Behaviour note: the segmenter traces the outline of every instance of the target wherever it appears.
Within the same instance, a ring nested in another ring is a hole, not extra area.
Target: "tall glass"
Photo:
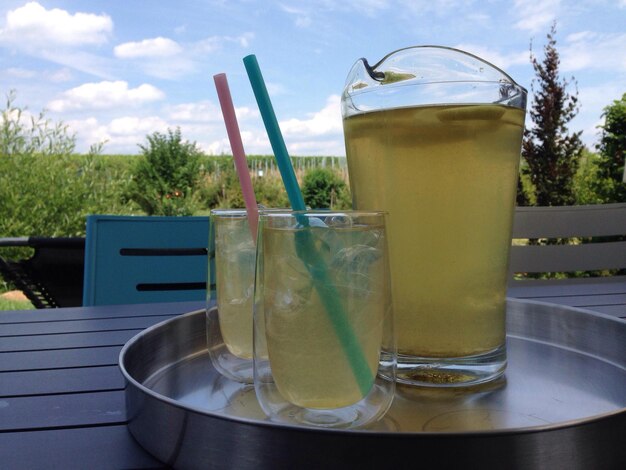
[[[240,382],[253,383],[253,363],[252,321],[256,248],[251,234],[246,211],[242,209],[216,209],[211,211],[209,242],[215,253],[215,269],[208,272],[211,284],[215,283],[217,308],[207,309],[207,339],[209,355],[214,366],[222,375]]]
[[[395,386],[395,346],[384,214],[377,212],[276,212],[261,212],[258,231],[254,318],[254,347],[255,389],[261,407],[271,420],[278,422],[337,428],[361,427],[382,417],[391,404]]]
[[[505,296],[509,251],[527,92],[501,70],[476,56],[454,49],[423,45],[392,52],[372,67],[365,59],[358,60],[350,71],[342,97],[342,109],[348,165],[354,208],[361,210],[384,210],[388,212],[389,248],[398,344],[398,382],[428,386],[464,386],[489,381],[503,374],[506,366],[505,331]]]

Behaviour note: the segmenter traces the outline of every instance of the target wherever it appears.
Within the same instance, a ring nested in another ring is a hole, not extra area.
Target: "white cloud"
[[[234,45],[243,48],[247,48],[254,37],[254,33],[244,33],[238,36],[215,36],[206,38],[199,41],[187,43],[180,43],[169,38],[161,37],[152,38],[134,42],[129,42],[117,45],[114,49],[115,57],[130,61],[144,74],[163,79],[172,80],[177,79],[194,72],[199,68],[201,62],[207,54],[213,54],[221,50],[228,45]]]
[[[374,17],[381,11],[390,7],[391,0],[345,0],[338,2],[335,0],[318,0],[305,3],[299,1],[297,6],[286,2],[278,4],[280,9],[293,17],[295,26],[299,28],[309,28],[314,22],[314,17],[323,18],[324,13],[341,12],[352,12],[370,17]]]
[[[107,123],[100,123],[96,117],[79,120],[69,120],[65,122],[69,127],[70,131],[76,133],[79,139],[79,147],[85,147],[81,150],[88,149],[90,145],[101,142],[105,142],[105,152],[139,153],[138,145],[146,142],[146,136],[155,132],[166,132],[169,126],[167,122],[156,116],[126,116],[113,119]]]
[[[198,143],[199,147],[205,152],[210,155],[217,155],[228,154],[232,153],[229,142],[227,138],[222,139],[209,142]]]
[[[47,107],[53,111],[63,112],[69,110],[92,109],[101,109],[132,106],[163,99],[165,96],[163,92],[154,86],[147,84],[143,84],[135,88],[129,88],[127,82],[123,81],[103,81],[98,83],[88,83],[69,90],[63,93],[61,98],[50,102]]]
[[[213,53],[223,48],[225,44],[234,44],[244,48],[248,48],[252,39],[254,38],[255,34],[249,31],[238,36],[211,36],[192,44],[189,45],[190,52],[194,54],[199,53]]]
[[[168,113],[169,118],[176,121],[195,122],[222,122],[223,118],[219,106],[209,101],[202,101],[193,103],[185,103],[173,106],[169,108]],[[238,121],[243,121],[247,119],[259,117],[259,111],[245,106],[234,108]]]
[[[301,120],[296,118],[280,122],[281,129],[285,136],[296,138],[316,136],[341,134],[343,128],[340,107],[340,97],[337,95],[332,95],[327,100],[326,106],[321,110],[311,115],[310,119]]]
[[[543,30],[555,20],[559,12],[561,0],[515,0],[514,6],[512,10],[519,19],[515,24],[515,28],[535,33]]]
[[[189,103],[185,103],[173,106],[169,110],[169,118],[179,121],[189,121],[196,122],[215,121],[221,118],[220,109],[214,104],[207,101],[201,101],[203,102]]]
[[[175,55],[182,52],[182,48],[177,42],[168,38],[160,37],[148,39],[138,42],[131,42],[120,44],[114,48],[114,52],[115,56],[123,59],[136,58],[146,58],[165,57]]]
[[[125,117],[113,119],[107,127],[110,133],[115,136],[132,136],[141,135],[141,138],[136,142],[141,142],[146,134],[150,134],[154,132],[162,132],[166,131],[168,127],[168,123],[160,117],[154,116],[147,117]]]
[[[300,28],[306,28],[312,24],[311,11],[301,8],[297,8],[290,5],[282,4],[278,6],[285,12],[295,17],[294,22],[295,25]]]
[[[566,41],[566,45],[559,47],[559,51],[561,58],[561,66],[562,70],[568,72],[580,70],[597,69],[604,69],[610,72],[614,72],[618,70],[626,70],[626,33],[597,33],[588,31],[584,31],[567,36]]]
[[[72,47],[84,45],[98,45],[106,42],[113,29],[113,22],[108,15],[99,15],[80,12],[73,14],[61,9],[54,9],[48,10],[36,2],[31,2],[7,13],[4,28],[0,30],[0,43],[10,44],[21,49],[61,46]]]

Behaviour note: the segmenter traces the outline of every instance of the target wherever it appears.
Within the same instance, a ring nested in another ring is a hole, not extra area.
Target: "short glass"
[[[384,212],[273,211],[261,212],[258,231],[254,313],[254,346],[255,390],[261,407],[271,420],[277,422],[337,428],[361,427],[382,417],[391,404],[395,388],[396,353]]]
[[[253,383],[253,359],[252,320],[254,285],[254,277],[256,249],[250,230],[246,210],[236,210],[217,209],[210,212],[210,246],[214,249],[215,259],[214,270],[209,270],[210,284],[216,284],[215,297],[218,308],[207,308],[207,340],[209,355],[213,365],[222,375],[239,382]]]

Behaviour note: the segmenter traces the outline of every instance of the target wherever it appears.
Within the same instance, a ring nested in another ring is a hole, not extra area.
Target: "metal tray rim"
[[[603,420],[626,412],[626,408],[620,409],[583,418],[542,425],[511,428],[505,430],[499,429],[494,429],[470,431],[443,431],[439,432],[425,431],[416,432],[400,431],[375,431],[364,429],[327,429],[293,425],[226,415],[188,405],[158,393],[139,382],[129,373],[125,366],[125,358],[128,352],[139,339],[161,328],[165,325],[195,315],[205,314],[207,309],[197,309],[163,321],[147,328],[130,339],[123,347],[119,355],[119,365],[121,372],[128,384],[134,386],[137,390],[171,406],[197,414],[209,416],[220,420],[263,427],[288,429],[316,433],[321,432],[336,433],[340,435],[351,434],[373,435],[378,434],[410,437],[411,436],[431,437],[440,439],[473,436],[484,436],[528,434],[565,429],[588,424]],[[582,314],[594,316],[621,324],[626,324],[625,320],[601,313],[579,308],[567,307],[569,311],[576,311]],[[555,306],[555,304],[538,301],[507,298],[508,302],[518,302],[538,305]],[[603,358],[592,356],[617,367],[623,367]],[[571,350],[580,354],[586,354],[582,351]]]

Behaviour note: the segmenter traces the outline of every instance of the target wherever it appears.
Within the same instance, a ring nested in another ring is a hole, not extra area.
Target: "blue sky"
[[[393,50],[413,45],[436,44],[460,48],[481,56],[508,72],[517,81],[529,90],[534,75],[529,58],[531,40],[534,53],[542,58],[547,34],[553,21],[557,24],[557,48],[561,56],[561,73],[564,78],[576,77],[582,110],[569,129],[583,131],[583,140],[591,148],[596,141],[603,108],[626,92],[626,0],[265,0],[37,0],[1,0],[0,5],[0,91],[5,96],[11,88],[17,91],[17,106],[27,106],[34,114],[46,108],[48,117],[66,122],[78,137],[78,151],[86,151],[90,145],[105,140],[104,153],[137,153],[147,134],[180,126],[184,138],[194,142],[211,154],[231,153],[211,77],[218,73],[227,73],[247,154],[272,154],[241,59],[250,53],[257,56],[289,150],[292,155],[344,155],[339,99],[348,70],[357,59],[365,56],[372,64]]]

